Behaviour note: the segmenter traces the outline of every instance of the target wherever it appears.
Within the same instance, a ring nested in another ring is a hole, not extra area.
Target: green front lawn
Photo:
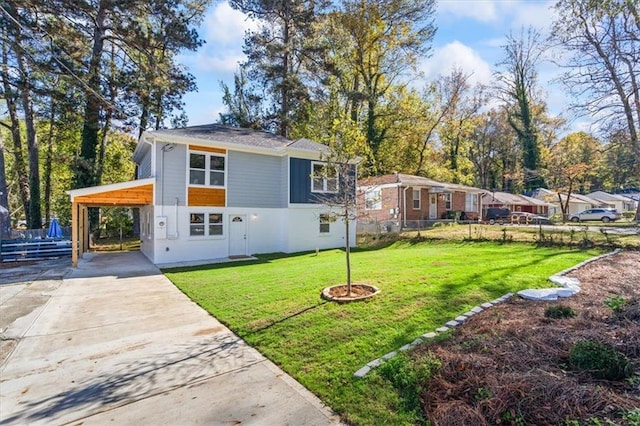
[[[507,293],[527,288],[548,286],[547,277],[595,255],[597,251],[535,247],[523,244],[403,242],[383,248],[352,252],[353,280],[374,284],[383,292],[369,301],[340,305],[321,300],[319,294],[324,287],[345,282],[345,252],[337,250],[289,255],[275,254],[261,256],[255,261],[166,270],[165,275],[192,299],[303,384],[348,421],[358,424],[410,424],[416,422],[415,413],[405,410],[392,386],[375,374],[357,380],[352,374],[365,364],[431,331],[473,307]]]

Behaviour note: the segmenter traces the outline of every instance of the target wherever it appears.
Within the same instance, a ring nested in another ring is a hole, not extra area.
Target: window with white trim
[[[382,189],[376,189],[374,190],[370,190],[365,192],[365,210],[378,210],[382,209]]]
[[[421,207],[421,190],[417,189],[419,190],[414,189],[412,192],[413,200],[413,209],[419,210]]]
[[[465,199],[465,211],[470,212],[477,212],[478,210],[478,194],[473,194],[467,193]]]
[[[208,153],[189,152],[189,185],[196,185],[225,187],[225,167],[226,159],[224,155]]]
[[[450,193],[446,193],[442,195],[444,195],[445,207],[446,210],[451,210],[452,208],[452,194]]]
[[[338,173],[337,168],[329,167],[324,163],[316,162],[312,162],[311,188],[312,192],[327,193],[334,193],[338,192]]]
[[[211,213],[195,212],[190,214],[190,236],[223,236],[223,217],[222,213]]]
[[[322,234],[326,234],[330,233],[330,225],[332,221],[330,215],[325,213],[326,214],[320,214],[319,221],[319,232]]]

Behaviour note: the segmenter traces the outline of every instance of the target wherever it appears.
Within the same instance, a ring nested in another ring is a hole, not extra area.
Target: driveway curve
[[[86,255],[51,293],[43,308],[19,331],[16,345],[0,367],[0,424],[105,424],[172,425],[176,424],[313,425],[339,424],[339,419],[312,394],[185,296],[153,265],[139,252]]]

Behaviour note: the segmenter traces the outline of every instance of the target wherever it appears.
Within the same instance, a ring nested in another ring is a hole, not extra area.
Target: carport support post
[[[77,267],[78,261],[78,225],[79,227],[78,218],[78,204],[74,202],[72,204],[72,237],[72,267]]]

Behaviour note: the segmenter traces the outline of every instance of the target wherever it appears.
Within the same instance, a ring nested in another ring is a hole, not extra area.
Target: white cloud
[[[482,22],[492,22],[498,20],[498,15],[496,9],[496,1],[490,0],[464,1],[465,0],[443,0],[438,3],[438,15],[450,15],[457,18],[466,17]]]
[[[511,27],[514,31],[523,27],[527,28],[531,26],[540,30],[544,33],[547,32],[552,21],[556,18],[556,14],[551,7],[555,4],[555,1],[527,1],[525,2],[519,2],[517,7],[513,8],[513,14]]]
[[[421,70],[429,81],[448,74],[455,68],[461,69],[466,73],[471,74],[470,80],[471,84],[480,83],[487,84],[492,81],[492,73],[490,65],[474,50],[470,47],[458,41],[454,41],[442,47],[435,49],[434,54],[421,64]]]
[[[247,30],[253,30],[257,29],[258,25],[257,21],[249,19],[246,15],[239,11],[234,9],[226,1],[216,5],[206,16],[204,21],[205,31],[204,36],[207,41],[212,43],[235,46],[242,45],[244,35]]]

